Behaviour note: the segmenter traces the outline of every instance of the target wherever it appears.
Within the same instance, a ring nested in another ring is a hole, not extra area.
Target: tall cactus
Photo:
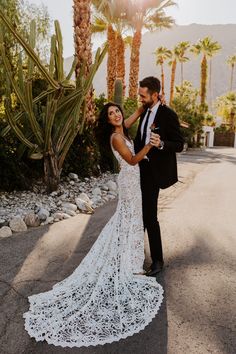
[[[30,38],[28,43],[15,29],[5,15],[3,10],[0,7],[0,51],[6,71],[6,80],[9,84],[5,94],[5,112],[9,124],[1,133],[2,137],[12,129],[18,138],[29,150],[29,156],[32,158],[40,158],[44,160],[44,175],[48,191],[56,190],[60,180],[60,176],[65,158],[78,132],[82,132],[84,124],[85,98],[91,86],[94,76],[106,53],[106,48],[102,51],[98,49],[89,73],[85,79],[83,65],[75,84],[69,81],[75,69],[77,63],[75,59],[67,78],[64,74],[63,61],[63,49],[61,32],[59,22],[55,20],[55,33],[51,38],[51,52],[49,70],[43,65],[34,50],[35,40],[35,25],[34,20],[31,24],[30,29]],[[2,31],[5,27],[9,30],[24,49],[28,57],[27,72],[23,71],[22,64],[22,59],[19,55],[18,78],[11,71],[10,64],[6,55]],[[48,87],[46,91],[41,92],[39,96],[33,98],[32,88],[33,74],[36,67],[48,83]],[[15,114],[12,112],[10,92],[12,87],[18,99],[20,106],[20,110]],[[31,133],[27,135],[21,120],[26,117],[30,125]],[[39,110],[41,106],[40,116],[36,114]]]
[[[123,107],[123,83],[121,79],[117,79],[115,80],[114,91],[114,96],[113,98],[114,102],[118,104],[122,107]]]

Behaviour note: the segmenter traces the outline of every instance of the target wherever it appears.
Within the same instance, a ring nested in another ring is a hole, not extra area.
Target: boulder
[[[0,238],[3,238],[8,237],[12,235],[12,231],[11,228],[7,226],[4,226],[0,228]]]
[[[79,178],[77,174],[73,173],[69,173],[68,177],[72,180],[77,181],[78,181]]]
[[[39,216],[32,212],[31,212],[27,214],[26,214],[24,218],[24,221],[27,226],[32,227],[36,227],[40,225],[40,221]]]
[[[48,218],[50,214],[48,210],[44,208],[40,208],[39,213],[38,211],[38,216],[40,220],[40,221],[44,221]]]
[[[14,232],[18,232],[27,231],[27,226],[24,221],[20,216],[16,216],[14,217],[10,220],[9,225],[12,231]]]
[[[107,185],[107,186],[110,192],[111,191],[116,191],[117,190],[117,186],[115,182],[111,180],[109,180],[106,185]]]
[[[63,202],[62,204],[62,208],[64,208],[75,211],[77,210],[77,205],[72,203],[67,203],[69,202],[65,203]]]

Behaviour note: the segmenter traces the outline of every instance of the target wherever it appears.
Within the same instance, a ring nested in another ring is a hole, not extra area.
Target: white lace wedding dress
[[[132,335],[143,329],[153,318],[157,313],[163,298],[163,290],[154,277],[136,274],[143,271],[144,253],[144,233],[143,229],[139,169],[138,165],[132,166],[125,162],[115,150],[115,155],[119,162],[121,168],[118,177],[119,198],[117,208],[115,213],[103,229],[89,252],[80,264],[70,276],[53,286],[52,290],[29,297],[30,307],[28,312],[24,313],[25,327],[31,337],[39,341],[45,340],[51,344],[64,347],[78,347],[110,343]],[[134,154],[133,144],[126,140],[127,145]]]

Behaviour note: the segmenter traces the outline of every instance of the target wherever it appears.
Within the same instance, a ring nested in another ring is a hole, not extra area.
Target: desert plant
[[[5,113],[9,124],[2,132],[3,137],[12,129],[21,142],[29,149],[29,157],[36,159],[43,159],[44,163],[44,176],[48,191],[57,189],[60,179],[63,164],[71,145],[78,133],[82,133],[85,121],[85,98],[91,86],[93,78],[106,53],[106,48],[97,51],[93,65],[91,66],[89,74],[85,76],[85,63],[83,64],[75,84],[69,81],[76,67],[77,61],[75,60],[67,77],[65,77],[63,63],[63,52],[62,37],[59,22],[55,20],[55,33],[51,39],[51,52],[49,69],[41,63],[40,59],[36,54],[34,50],[35,42],[35,21],[31,23],[30,39],[28,43],[12,25],[2,9],[0,9],[0,18],[2,23],[12,34],[24,49],[28,57],[27,71],[23,73],[21,53],[19,56],[18,63],[18,74],[15,78],[10,68],[8,59],[5,53],[5,48],[3,38],[0,32],[0,50],[3,62],[6,69],[6,75],[7,89],[5,95]],[[33,97],[32,88],[33,72],[37,68],[48,83],[48,89],[40,93],[37,97]],[[10,94],[12,86],[20,105],[19,111],[15,115],[12,111],[11,98]],[[29,130],[24,129],[27,126]]]

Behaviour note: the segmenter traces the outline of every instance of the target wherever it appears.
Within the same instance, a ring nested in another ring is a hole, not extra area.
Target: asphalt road
[[[236,149],[221,148],[204,151],[194,151],[179,155],[179,174],[181,182],[161,193],[159,209],[159,217],[161,225],[165,260],[165,270],[156,278],[165,289],[165,298],[158,315],[143,331],[131,337],[109,345],[85,348],[67,348],[55,347],[44,342],[36,342],[30,338],[24,328],[22,315],[28,308],[27,295],[49,290],[54,284],[72,273],[89,250],[102,228],[116,209],[116,200],[96,210],[94,215],[80,215],[53,225],[41,227],[0,240],[0,354],[59,354],[63,353],[80,354],[198,354],[236,354],[235,315],[236,303],[235,270],[236,202]],[[147,241],[146,243],[146,266],[150,261]]]

